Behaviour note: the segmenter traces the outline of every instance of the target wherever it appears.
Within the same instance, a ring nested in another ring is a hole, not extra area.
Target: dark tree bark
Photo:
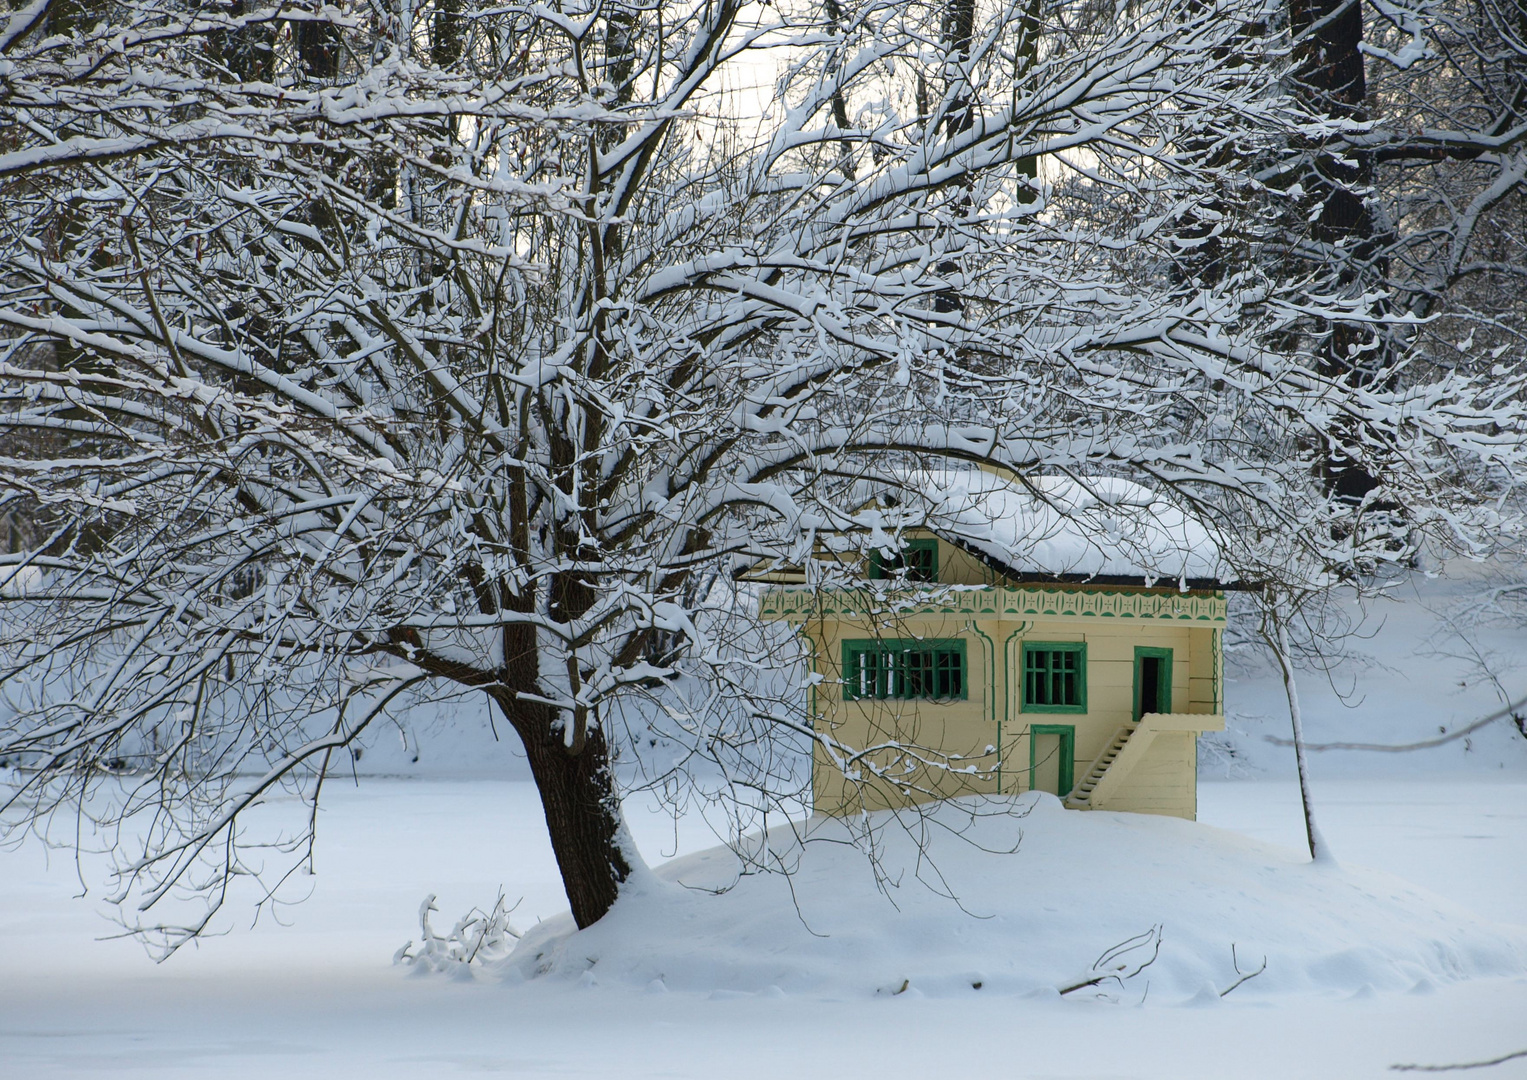
[[[849,127],[846,98],[841,90],[835,90],[831,96],[831,107],[834,124],[840,132],[846,132]],[[841,141],[842,151],[840,166],[845,176],[850,180],[855,179],[855,168],[852,154],[853,148],[851,139],[845,138]],[[835,0],[825,0],[824,9],[827,18],[834,28],[841,28],[844,16],[841,5]],[[835,54],[832,61],[834,65],[841,63],[841,58]]]
[[[964,65],[969,61],[974,38],[975,16],[975,0],[947,0],[944,10],[941,36],[945,51],[946,78],[951,99],[945,119],[945,129],[948,136],[953,137],[970,129],[974,123],[972,93],[964,78]]]
[[[1373,180],[1373,155],[1337,136],[1306,146],[1305,164],[1298,178],[1305,191],[1311,238],[1321,256],[1336,267],[1328,283],[1340,292],[1353,292],[1370,283],[1382,286],[1389,272],[1381,253],[1387,244],[1366,197]],[[1335,119],[1362,122],[1368,119],[1361,0],[1287,0],[1290,25],[1296,44],[1295,90],[1304,105],[1312,111]],[[1367,323],[1332,322],[1320,328],[1319,365],[1323,374],[1357,385],[1371,385],[1384,379],[1391,365],[1386,340]],[[1368,466],[1337,451],[1327,452],[1323,465],[1327,490],[1336,497],[1356,504],[1382,482]]]
[[[1020,35],[1015,49],[1016,57],[1022,66],[1019,72],[1020,86],[1036,78],[1035,71],[1039,60],[1041,0],[1029,0],[1020,21]],[[1038,156],[1031,155],[1020,159],[1017,163],[1017,172],[1033,183],[1038,180]],[[1019,203],[1030,204],[1038,198],[1038,191],[1019,189],[1016,194]]]
[[[464,37],[465,22],[461,13],[461,0],[436,0],[431,31],[431,62],[442,69],[449,69],[462,57],[465,46]]]
[[[579,731],[572,716],[559,719],[555,708],[520,697],[521,691],[539,695],[535,630],[517,626],[506,633],[505,685],[491,690],[490,695],[523,742],[543,806],[547,827],[574,919],[581,929],[590,925],[607,913],[633,869],[622,841],[624,833],[605,734],[597,725],[583,724]],[[563,724],[573,727],[570,736]]]
[[[207,50],[212,60],[226,70],[232,82],[268,82],[273,74],[275,33],[274,24],[264,23],[207,35]],[[248,14],[252,5],[246,0],[231,0],[219,6],[220,12],[234,19]]]
[[[303,20],[293,23],[294,34],[300,67],[304,77],[311,80],[332,81],[338,77],[342,55],[342,45],[338,29],[325,21]]]
[[[461,0],[435,0],[434,13],[430,26],[430,61],[443,70],[450,69],[460,61],[466,49],[466,22],[461,13]],[[441,132],[454,143],[459,133],[459,125],[456,117],[449,117],[441,121]],[[452,163],[445,152],[437,151],[431,158],[433,164],[448,168]],[[396,182],[397,164],[395,159],[389,159],[388,175]],[[390,208],[397,201],[389,189],[382,204]]]
[[[45,21],[45,36],[50,37],[59,36],[68,37],[76,32],[87,31],[105,16],[105,5],[103,0],[53,0],[48,6]]]
[[[975,116],[972,92],[965,79],[965,66],[969,61],[973,43],[975,22],[975,0],[946,0],[942,18],[941,39],[944,51],[944,72],[948,102],[943,121],[946,135],[952,139],[974,127]],[[964,309],[964,301],[957,288],[939,290],[934,299],[934,310],[943,313],[955,313]],[[937,268],[941,275],[954,276],[959,268],[956,259],[941,260]],[[962,205],[969,205],[969,194],[962,196]]]

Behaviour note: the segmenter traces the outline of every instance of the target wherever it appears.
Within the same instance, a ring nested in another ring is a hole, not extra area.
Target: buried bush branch
[[[1252,971],[1245,972],[1241,971],[1236,953],[1236,945],[1232,942],[1232,963],[1238,978],[1226,988],[1219,992],[1219,997],[1223,998],[1249,980],[1256,977],[1264,972],[1267,966],[1267,959],[1265,955],[1259,967]]]
[[[1153,964],[1159,956],[1162,937],[1162,925],[1157,925],[1108,949],[1096,960],[1085,977],[1059,989],[1059,994],[1064,995],[1111,980],[1117,982],[1121,989],[1125,982]]]
[[[1527,1056],[1527,1048],[1487,1060],[1454,1064],[1430,1065],[1408,1064],[1394,1064],[1388,1067],[1393,1071],[1436,1072],[1477,1069],[1490,1067]]]
[[[502,890],[490,912],[475,908],[457,922],[447,935],[439,935],[430,925],[429,914],[438,911],[435,894],[428,895],[420,906],[421,941],[416,952],[411,940],[394,954],[393,962],[436,972],[461,972],[472,964],[500,959],[509,953],[522,934],[509,923],[510,916],[519,905],[507,906]]]

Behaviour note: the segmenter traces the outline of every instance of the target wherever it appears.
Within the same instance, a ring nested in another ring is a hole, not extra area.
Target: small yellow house
[[[1230,576],[1206,530],[1141,486],[1115,479],[1041,478],[1026,484],[986,471],[928,474],[915,486],[926,498],[909,527],[907,505],[885,503],[885,542],[865,560],[844,556],[842,577],[832,586],[806,586],[799,574],[772,573],[760,604],[763,618],[791,622],[809,647],[814,676],[807,709],[819,739],[814,750],[813,791],[816,812],[843,815],[962,795],[1052,791],[1072,809],[1104,809],[1196,817],[1196,736],[1223,729],[1223,633]],[[860,516],[873,535],[882,519],[873,500]]]

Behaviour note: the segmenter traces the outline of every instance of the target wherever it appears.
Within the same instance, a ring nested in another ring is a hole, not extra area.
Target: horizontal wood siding
[[[1173,706],[1178,711],[1194,713],[1211,714],[1220,712],[1219,638],[1221,631],[1214,629],[1195,629],[1188,630],[1191,643],[1189,667],[1189,694],[1180,706]]]
[[[1192,733],[1163,733],[1157,735],[1141,761],[1128,775],[1108,800],[1106,809],[1183,817],[1191,820],[1196,817],[1196,740]]]
[[[954,544],[940,540],[938,549],[939,561],[939,580],[944,583],[968,585],[999,585],[1000,575],[984,562]]]
[[[826,678],[816,688],[816,726],[847,747],[844,753],[869,751],[851,764],[847,775],[824,747],[816,746],[813,757],[814,802],[817,812],[843,814],[897,807],[942,798],[979,793],[996,794],[998,725],[994,681],[1001,673],[993,668],[990,645],[970,619],[939,615],[918,615],[892,620],[831,618],[805,628],[816,645],[815,669]],[[965,698],[945,700],[845,700],[841,689],[843,641],[867,639],[890,641],[959,639],[966,643]]]

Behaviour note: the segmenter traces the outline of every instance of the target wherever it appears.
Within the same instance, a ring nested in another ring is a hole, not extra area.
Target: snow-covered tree
[[[1275,167],[1277,187],[1298,192],[1287,225],[1289,256],[1323,271],[1320,292],[1382,294],[1380,309],[1396,317],[1386,326],[1359,321],[1322,327],[1327,369],[1349,368],[1358,378],[1383,379],[1398,360],[1406,357],[1442,367],[1475,366],[1483,371],[1506,354],[1519,359],[1523,332],[1522,281],[1527,265],[1521,238],[1527,186],[1527,12],[1514,0],[1422,0],[1397,4],[1342,0],[1287,0],[1286,18],[1296,61],[1289,74],[1292,97],[1316,124]],[[1356,498],[1374,481],[1358,464],[1332,480]]]
[[[524,743],[575,919],[586,926],[607,912],[638,858],[623,832],[612,756],[659,723],[728,798],[790,799],[779,754],[813,739],[782,645],[751,629],[739,568],[790,564],[825,584],[844,571],[820,553],[885,544],[923,512],[914,488],[893,508],[864,506],[864,481],[905,488],[906,462],[1005,466],[1019,476],[1119,474],[1145,482],[1213,526],[1246,576],[1320,581],[1338,564],[1387,551],[1367,543],[1362,506],[1326,500],[1317,465],[1331,451],[1371,462],[1418,527],[1469,541],[1483,489],[1521,454],[1520,379],[1446,373],[1370,386],[1332,371],[1289,330],[1305,320],[1370,318],[1369,296],[1312,298],[1285,259],[1259,262],[1269,189],[1249,167],[1292,143],[1279,40],[1245,35],[1266,13],[1255,3],[1158,0],[1105,12],[1093,4],[809,3],[305,5],[35,0],[0,30],[0,492],[14,550],[3,558],[5,716],[0,755],[18,764],[6,805],[33,824],[65,805],[123,827],[122,895],[144,911],[179,890],[206,902],[165,944],[198,932],[242,872],[240,820],[277,787],[315,803],[332,758],[412,688],[433,681],[481,691]],[[1252,256],[1210,276],[1191,272],[1206,227],[1241,238]]]

